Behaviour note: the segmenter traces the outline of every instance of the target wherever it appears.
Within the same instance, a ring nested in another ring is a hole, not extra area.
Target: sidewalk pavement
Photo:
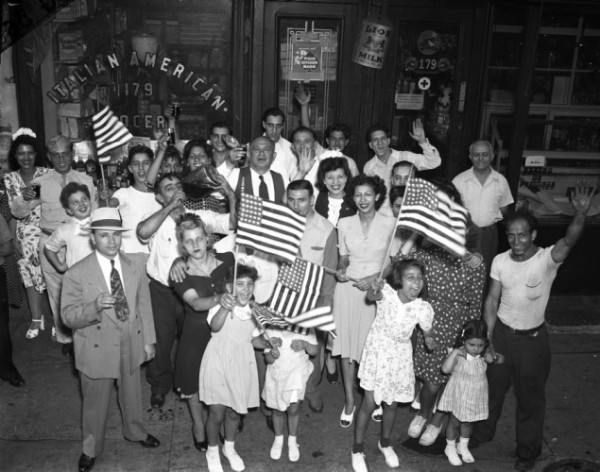
[[[60,345],[52,342],[48,330],[32,341],[23,338],[28,324],[22,320],[14,327],[15,363],[26,381],[26,387],[17,389],[4,382],[0,383],[0,471],[75,471],[81,450],[80,416],[81,402],[78,379],[71,360],[61,356]],[[547,388],[547,408],[543,451],[534,471],[600,470],[600,442],[598,438],[600,419],[600,335],[583,332],[551,330],[553,365]],[[303,404],[299,436],[301,456],[298,463],[289,462],[285,448],[281,461],[274,462],[268,456],[273,437],[260,413],[254,410],[246,417],[245,428],[237,437],[236,448],[245,462],[247,471],[332,471],[351,471],[350,449],[353,441],[352,428],[342,429],[338,422],[343,403],[343,390],[341,384],[331,385],[324,379],[321,385],[325,400],[324,412],[316,414]],[[105,452],[96,459],[95,471],[169,471],[186,472],[207,470],[205,455],[193,448],[191,422],[186,405],[170,393],[163,408],[153,411],[149,405],[150,389],[143,378],[143,397],[146,421],[149,432],[159,438],[162,444],[158,449],[148,450],[122,439],[120,416],[114,394],[108,423]],[[430,448],[421,448],[405,433],[413,414],[406,405],[400,408],[391,441],[400,458],[400,471],[429,472],[457,470],[476,472],[512,471],[514,461],[514,398],[509,394],[495,440],[472,451],[477,462],[457,468],[451,467],[443,453],[445,442],[443,436]],[[371,471],[389,471],[377,446],[379,425],[372,423],[368,430],[365,453]],[[594,462],[589,468],[559,468],[560,461],[571,458]],[[225,472],[231,470],[226,459],[222,458]]]

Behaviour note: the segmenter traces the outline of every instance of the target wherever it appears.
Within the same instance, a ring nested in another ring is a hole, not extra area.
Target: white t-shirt
[[[496,256],[493,261],[490,274],[491,278],[500,282],[502,287],[500,305],[498,311],[498,318],[505,324],[513,329],[526,330],[534,328],[542,324],[545,318],[545,311],[549,297],[551,288],[558,269],[561,264],[556,262],[552,259],[551,252],[554,246],[546,248],[539,248],[537,253],[526,261],[514,261],[510,255],[510,250]]]
[[[65,261],[69,268],[93,252],[93,248],[90,237],[91,231],[82,229],[90,224],[90,217],[83,220],[78,220],[72,217],[70,221],[60,224],[50,237],[46,240],[45,245],[49,250],[58,253],[64,248],[66,248]]]
[[[153,192],[142,192],[132,187],[118,189],[112,197],[117,199],[119,203],[118,209],[124,222],[124,226],[131,230],[123,232],[121,250],[126,253],[149,253],[149,248],[147,243],[142,243],[137,236],[136,230],[139,223],[144,220],[143,215],[155,213],[161,209],[161,205],[157,201]]]

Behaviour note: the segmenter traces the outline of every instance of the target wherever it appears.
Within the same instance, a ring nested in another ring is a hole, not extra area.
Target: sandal
[[[40,320],[32,320],[28,329],[25,335],[27,339],[33,339],[39,335],[39,330],[44,331],[45,329],[45,320],[43,316]]]
[[[346,428],[350,427],[352,425],[354,416],[355,410],[356,405],[354,405],[352,410],[350,414],[346,414],[345,411],[345,405],[340,416],[340,423],[341,427]]]

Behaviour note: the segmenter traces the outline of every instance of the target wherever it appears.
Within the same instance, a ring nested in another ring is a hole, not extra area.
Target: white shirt
[[[89,216],[83,220],[78,220],[72,216],[70,221],[59,225],[49,238],[45,241],[45,247],[54,252],[59,253],[61,249],[66,248],[65,261],[69,268],[93,252],[90,235],[92,231],[83,229],[89,224],[90,220]]]
[[[483,185],[480,182],[475,175],[472,167],[456,176],[452,181],[458,190],[465,206],[470,213],[473,221],[478,227],[487,227],[503,219],[500,209],[513,203],[513,198],[506,178],[493,169]]]
[[[268,191],[270,200],[275,201],[275,189],[274,185],[273,178],[270,172],[266,172],[266,173],[262,175],[267,186]],[[259,196],[259,186],[261,182],[260,175],[250,167],[250,173],[252,185],[253,193],[255,196]],[[231,187],[235,190],[237,187],[238,182],[240,173],[240,169],[236,168],[231,172],[227,178],[227,180]],[[284,177],[284,187],[287,187],[288,182]]]
[[[535,328],[544,322],[546,309],[552,285],[560,265],[552,259],[551,252],[554,246],[546,248],[539,248],[536,254],[525,261],[514,261],[510,255],[510,250],[500,254],[494,258],[489,277],[500,282],[501,286],[501,297],[497,315],[502,322],[513,329],[525,330]]]
[[[110,259],[105,256],[97,251],[95,251],[102,273],[109,291],[111,290],[111,281],[110,283],[112,267],[111,260],[114,260],[114,266],[119,274],[123,288],[125,290],[125,282],[121,268],[120,257],[116,256],[114,259]]]
[[[371,176],[377,175],[384,180],[386,187],[386,191],[390,191],[391,175],[392,169],[395,163],[402,161],[406,161],[411,162],[415,166],[417,170],[423,170],[434,169],[441,165],[441,158],[437,149],[426,140],[421,146],[424,154],[418,154],[407,151],[400,151],[393,149],[387,163],[383,163],[376,155],[365,164],[363,170],[364,174]]]
[[[174,260],[181,256],[176,235],[176,224],[174,219],[169,215],[163,222],[154,235],[150,238],[149,243],[150,254],[148,259],[146,268],[149,276],[156,281],[166,286],[169,286],[169,273]],[[226,234],[230,232],[229,225],[229,214],[221,214],[206,210],[187,210],[187,212],[197,214],[206,225],[208,230],[215,233]],[[155,212],[144,215],[143,221]]]
[[[136,230],[139,223],[143,220],[142,216],[146,213],[154,213],[160,210],[161,206],[156,199],[154,192],[142,192],[132,187],[118,189],[112,197],[117,199],[119,203],[118,209],[121,215],[125,227],[131,231],[124,231],[122,237],[122,242],[121,251],[128,253],[149,253],[149,248],[147,243],[143,243],[138,239]]]
[[[282,177],[287,188],[287,183],[294,178],[297,172],[297,157],[293,152],[291,143],[281,136],[280,138],[275,144],[275,150],[276,154],[271,166],[271,170],[280,173]]]

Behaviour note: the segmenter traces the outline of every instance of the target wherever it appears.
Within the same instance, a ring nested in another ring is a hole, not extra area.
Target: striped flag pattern
[[[106,107],[92,117],[93,127],[96,143],[98,159],[99,163],[106,163],[110,160],[110,156],[99,157],[125,144],[131,140],[133,136],[122,122],[121,123],[107,105]]]
[[[269,306],[276,312],[288,317],[293,317],[306,312],[315,308],[320,291],[324,275],[324,270],[321,266],[299,258],[297,258],[292,264],[283,264],[280,268],[276,285]]]
[[[296,214],[286,206],[262,199],[252,195],[242,193],[240,207],[236,242],[243,245],[271,254],[290,262],[294,261],[299,251],[300,242],[306,225],[306,218]]]
[[[468,212],[465,208],[454,202],[434,185],[422,179],[416,178],[411,178],[408,183],[399,216],[398,227],[406,228],[417,232],[457,257],[463,257],[466,253],[466,232]]]
[[[289,323],[281,317],[277,316],[274,312],[267,307],[263,305],[257,303],[253,303],[252,307],[253,315],[263,329],[266,327],[273,326],[281,328],[289,328]]]
[[[323,307],[319,307],[294,317],[285,317],[284,319],[290,323],[302,328],[310,329],[311,328],[327,331],[332,331],[335,329],[335,325],[331,306],[325,306]]]

